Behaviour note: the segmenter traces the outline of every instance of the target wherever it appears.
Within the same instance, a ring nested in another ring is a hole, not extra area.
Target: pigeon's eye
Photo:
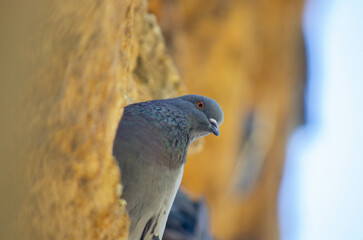
[[[198,107],[196,108],[203,109],[205,105],[204,102],[200,101],[198,102],[197,102],[196,106]]]

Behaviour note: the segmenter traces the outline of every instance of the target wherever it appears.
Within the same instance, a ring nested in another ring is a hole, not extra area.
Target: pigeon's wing
[[[212,240],[209,229],[208,212],[205,201],[203,199],[197,200],[193,200],[188,197],[182,190],[179,190],[177,194],[174,202],[167,222],[166,229],[164,235],[164,240]]]

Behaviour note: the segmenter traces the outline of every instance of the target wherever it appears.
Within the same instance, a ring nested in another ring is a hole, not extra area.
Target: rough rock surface
[[[304,47],[301,30],[302,0],[294,1],[265,0],[257,1],[217,0],[179,0],[173,1],[149,0],[150,10],[155,13],[165,36],[168,48],[174,59],[189,92],[205,95],[215,99],[219,102],[225,114],[225,120],[221,130],[220,138],[206,138],[204,151],[188,157],[182,185],[195,194],[204,194],[211,208],[212,232],[221,239],[240,239],[271,240],[278,239],[277,202],[278,191],[284,164],[284,158],[287,139],[292,130],[303,121],[303,99],[305,72]]]
[[[1,239],[47,239],[126,239],[129,221],[125,209],[118,199],[120,172],[112,156],[112,146],[122,107],[129,103],[148,99],[178,96],[183,90],[176,69],[166,51],[161,33],[154,16],[147,14],[147,2],[142,0],[74,1],[54,1],[42,0],[37,2],[21,1],[8,1],[1,10],[2,24],[8,24],[2,32],[6,37],[2,45],[6,54],[1,59],[2,67],[8,66],[2,77],[9,80],[4,82],[4,95],[10,99],[3,112],[8,118],[1,119],[7,124],[4,133],[8,134],[8,139],[2,137],[2,144],[1,193]],[[10,80],[16,80],[18,84],[14,84]],[[7,145],[13,154],[6,150]]]

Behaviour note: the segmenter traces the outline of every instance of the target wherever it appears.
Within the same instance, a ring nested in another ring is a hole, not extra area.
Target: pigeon
[[[212,133],[218,137],[220,133],[219,127],[223,121],[223,111],[216,101],[207,97],[198,95],[186,95],[177,98],[163,99],[137,103],[126,106],[116,132],[113,148],[113,154],[121,170],[121,180],[124,188],[122,195],[127,203],[126,208],[129,214],[130,219],[129,240],[161,240],[163,235],[167,219],[173,202],[181,182],[189,144],[199,138]]]

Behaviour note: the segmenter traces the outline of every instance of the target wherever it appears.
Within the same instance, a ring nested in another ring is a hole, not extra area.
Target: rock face
[[[287,139],[292,130],[303,121],[303,96],[305,81],[304,47],[301,30],[301,16],[303,1],[271,1],[179,0],[173,1],[149,0],[150,10],[155,13],[165,36],[168,48],[175,61],[189,92],[205,95],[215,99],[220,103],[225,114],[225,121],[221,129],[221,138],[206,138],[206,143],[203,151],[188,158],[182,185],[195,194],[204,194],[211,208],[212,233],[221,239],[246,239],[265,240],[278,239],[277,198],[283,167]]]
[[[120,172],[112,156],[112,147],[117,125],[122,113],[122,107],[131,102],[149,99],[179,96],[183,89],[176,69],[166,51],[161,33],[154,16],[148,14],[146,1],[139,0],[111,1],[52,1],[43,0],[31,4],[26,1],[10,2],[0,10],[8,25],[3,32],[6,37],[2,46],[8,55],[2,56],[1,63],[10,70],[2,72],[2,79],[10,79],[4,85],[10,93],[3,93],[11,99],[3,112],[7,117],[1,125],[9,130],[5,132],[12,141],[1,138],[10,151],[2,151],[1,187],[1,209],[0,230],[5,239],[127,239],[128,219],[124,206],[118,201]],[[11,80],[16,80],[18,84],[13,84]]]

